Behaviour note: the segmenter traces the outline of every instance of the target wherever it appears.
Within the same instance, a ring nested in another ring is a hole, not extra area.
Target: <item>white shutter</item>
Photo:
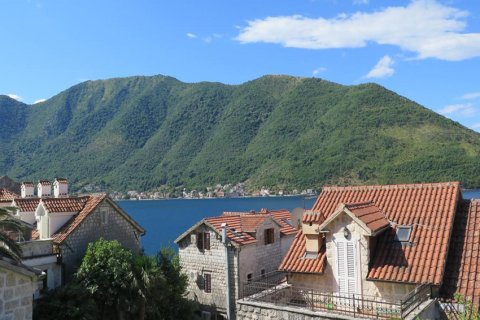
[[[337,248],[337,276],[338,288],[339,292],[343,293],[352,294],[356,293],[356,283],[355,260],[355,245],[353,241],[347,241],[343,240],[336,240]]]

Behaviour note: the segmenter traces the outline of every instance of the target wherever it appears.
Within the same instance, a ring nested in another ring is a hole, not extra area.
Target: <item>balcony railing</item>
[[[298,287],[287,283],[285,274],[275,272],[258,279],[253,280],[244,284],[243,289],[243,296],[245,300],[270,303],[281,306],[289,306],[302,307],[312,311],[321,311],[351,315],[357,318],[374,318],[403,319],[430,297],[431,292],[429,285],[421,285],[408,294],[402,300],[389,300],[378,297],[356,294],[348,294],[313,288]]]

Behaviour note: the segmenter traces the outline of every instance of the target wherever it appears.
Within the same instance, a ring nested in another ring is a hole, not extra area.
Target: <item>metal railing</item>
[[[243,296],[245,300],[256,301],[270,303],[281,306],[289,306],[302,307],[314,311],[320,311],[352,315],[357,318],[403,319],[430,297],[430,287],[427,285],[421,285],[407,295],[401,300],[389,300],[378,297],[356,294],[348,294],[315,288],[310,288],[295,286],[288,284],[286,274],[279,273],[275,274],[272,273],[261,279],[255,279],[244,284],[243,289]]]

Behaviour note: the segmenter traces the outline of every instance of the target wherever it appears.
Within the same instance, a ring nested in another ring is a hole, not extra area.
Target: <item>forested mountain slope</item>
[[[264,186],[294,188],[319,187],[324,184],[397,183],[460,180],[467,187],[480,187],[480,135],[376,84],[344,86],[319,79],[282,76],[267,76],[239,85],[227,85],[219,83],[184,83],[170,77],[156,76],[152,77],[134,77],[84,82],[66,90],[42,103],[26,105],[0,95],[0,176],[6,174],[14,178],[33,180],[58,176],[68,177],[77,187],[93,183],[111,190],[152,190],[160,186],[198,188],[214,185],[247,181],[251,188]]]

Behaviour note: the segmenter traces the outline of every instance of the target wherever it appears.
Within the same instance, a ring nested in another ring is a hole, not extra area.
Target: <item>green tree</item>
[[[194,318],[195,305],[193,301],[188,300],[186,296],[188,281],[187,276],[182,272],[178,256],[172,248],[166,247],[160,249],[155,258],[158,267],[166,281],[159,285],[152,287],[151,296],[147,308],[147,318],[150,319],[172,320],[176,319],[180,320],[184,319],[187,320]]]
[[[136,312],[136,308],[135,298],[132,293],[132,286],[134,282],[134,275],[132,269],[134,258],[133,254],[122,246],[117,240],[109,241],[101,239],[93,243],[89,243],[86,253],[76,274],[76,280],[91,293],[100,311],[100,319],[124,319],[130,314]]]
[[[71,284],[48,291],[41,299],[39,299],[35,305],[33,317],[34,320],[54,320],[58,319],[81,320],[93,320],[98,319],[98,309],[93,298],[92,294],[78,283],[69,283]]]
[[[17,242],[13,238],[14,235],[18,235],[24,231],[24,228],[20,220],[13,217],[13,208],[0,208],[0,255],[4,255],[17,261],[21,261],[22,252],[21,248]]]

